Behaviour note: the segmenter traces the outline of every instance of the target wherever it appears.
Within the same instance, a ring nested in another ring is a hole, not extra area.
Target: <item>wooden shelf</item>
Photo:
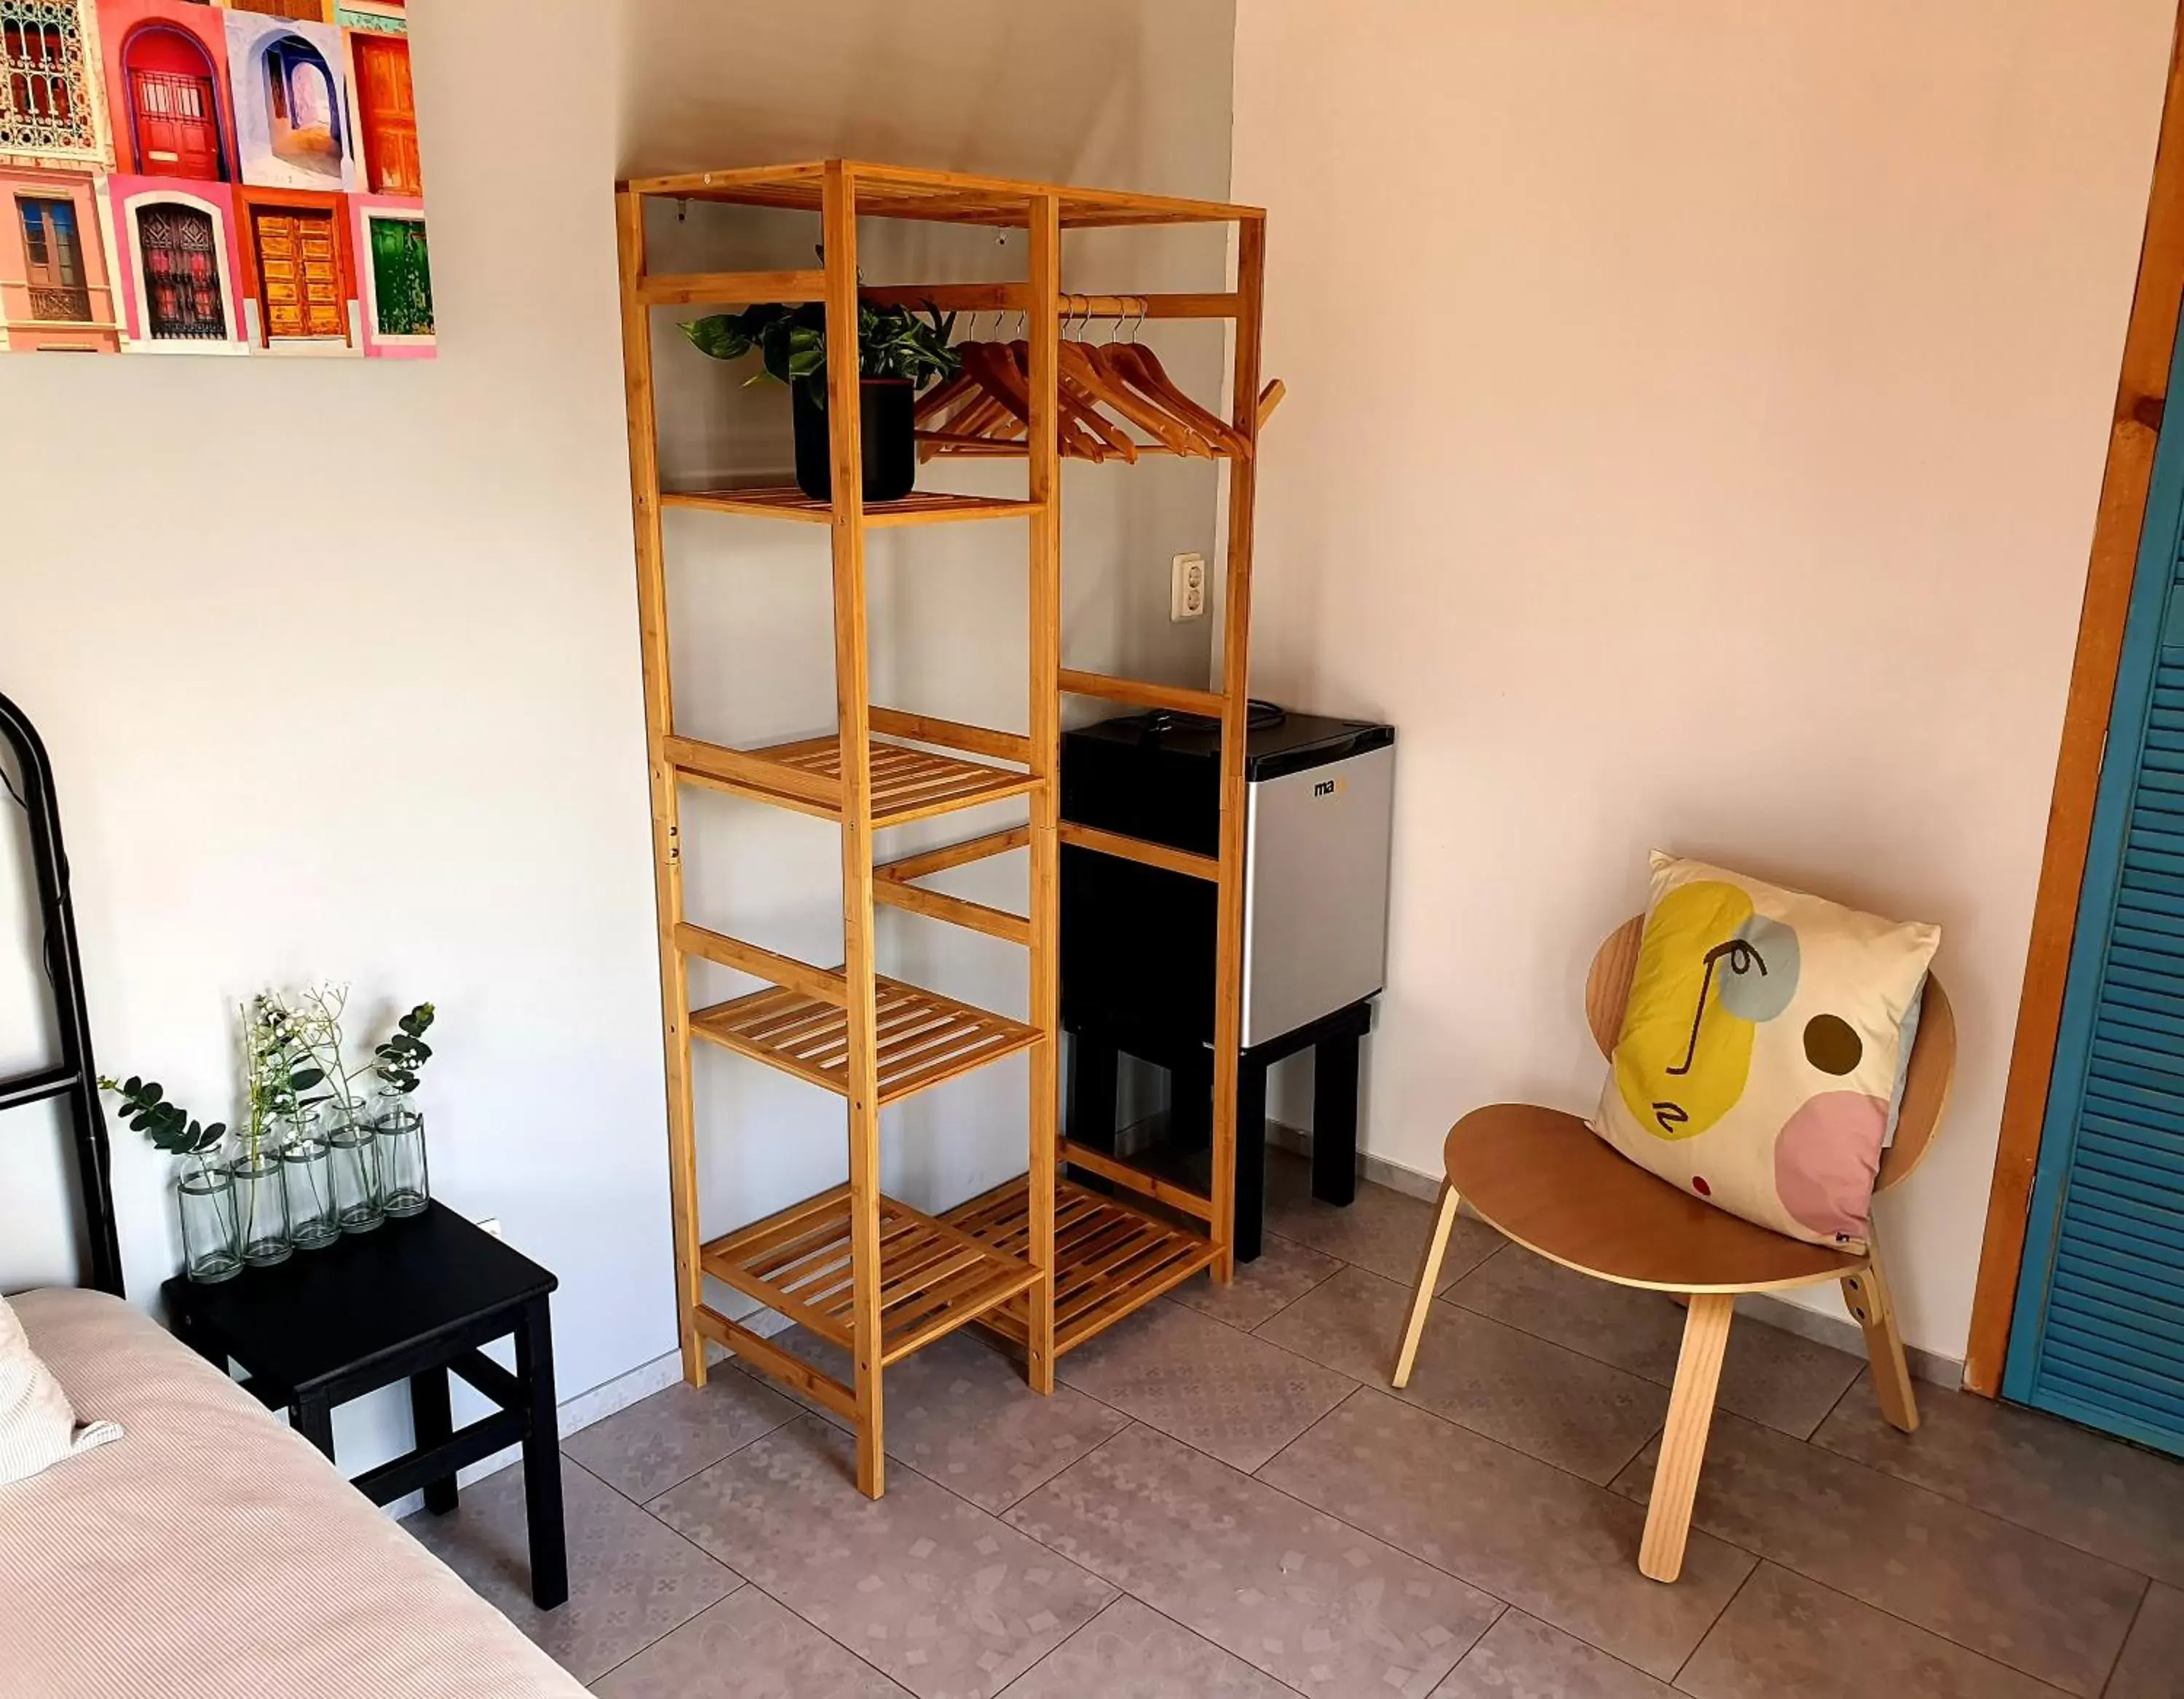
[[[1262,220],[1264,211],[1256,207],[954,173],[853,160],[844,162],[852,176],[857,214],[1022,227],[1034,198],[1054,196],[1061,227],[1073,228]],[[624,186],[631,193],[821,212],[827,161],[807,161],[785,165],[736,169],[634,180]]]
[[[862,517],[867,529],[1029,516],[1039,510],[1041,504],[1027,500],[920,491],[894,501],[866,504]],[[693,509],[825,526],[832,521],[832,509],[792,486],[688,492],[664,492],[660,498],[662,507]]]
[[[1082,1343],[1212,1264],[1219,1248],[1210,1240],[1157,1220],[1122,1200],[1101,1195],[1063,1180],[1056,1187],[1055,1349],[1058,1355]],[[1006,1254],[1021,1254],[1028,1239],[1027,1182],[1020,1178],[959,1206],[941,1218]],[[1019,1348],[1027,1344],[1025,1306],[1021,1301],[995,1311],[985,1319],[984,1326]]]
[[[679,777],[735,794],[838,822],[841,818],[839,739],[830,735],[741,752],[677,736],[666,739],[666,753]],[[1029,793],[1040,787],[1034,775],[873,738],[869,744],[872,790],[872,825],[883,829]]]
[[[884,1106],[1031,1047],[1041,1036],[1037,1028],[912,985],[880,977],[877,994],[878,1101]],[[690,1021],[694,1033],[839,1095],[846,1095],[847,1016],[844,1010],[799,991],[776,986],[693,1012]]]
[[[883,1195],[878,1200],[881,1238],[881,1362],[891,1363],[1027,1290],[1039,1277],[1029,1263]],[[699,1258],[705,1272],[844,1349],[855,1349],[850,1187],[843,1185],[702,1246]]]

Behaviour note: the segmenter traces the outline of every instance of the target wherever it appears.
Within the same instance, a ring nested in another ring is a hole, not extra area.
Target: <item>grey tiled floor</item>
[[[1300,1162],[1271,1150],[1268,1254],[1220,1292],[1201,1278],[1063,1360],[1056,1397],[1034,1397],[1004,1357],[957,1335],[889,1372],[889,1491],[876,1504],[855,1494],[840,1424],[726,1363],[703,1392],[672,1387],[566,1442],[572,1598],[552,1614],[527,1604],[520,1473],[510,1469],[466,1491],[456,1513],[409,1525],[577,1677],[613,1699],[889,1699],[1008,1695],[1010,1699],[2159,1699],[2184,1690],[2184,1467],[2038,1416],[1922,1386],[1922,1431],[1907,1438],[1880,1423],[1858,1360],[1745,1318],[1734,1331],[1683,1579],[1664,1587],[1637,1575],[1635,1553],[1682,1315],[1667,1300],[1585,1282],[1463,1223],[1410,1388],[1396,1394],[1384,1379],[1429,1206],[1373,1186],[1347,1213],[1312,1203]]]

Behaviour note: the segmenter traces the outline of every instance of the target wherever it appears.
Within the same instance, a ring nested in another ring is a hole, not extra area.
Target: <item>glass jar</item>
[[[217,1284],[234,1278],[242,1267],[234,1184],[226,1166],[200,1159],[185,1168],[178,1182],[177,1196],[187,1277],[201,1284]]]
[[[270,1267],[287,1261],[292,1253],[286,1193],[280,1161],[270,1141],[237,1156],[229,1166],[242,1259],[251,1267]]]
[[[375,1230],[385,1222],[376,1134],[360,1100],[335,1100],[326,1105],[322,1122],[329,1145],[334,1206],[341,1232],[357,1234]]]
[[[423,1213],[431,1201],[424,1118],[404,1093],[390,1089],[381,1092],[376,1123],[382,1203],[386,1216],[405,1218]]]
[[[281,1150],[281,1164],[289,1214],[291,1242],[297,1250],[308,1251],[323,1248],[338,1240],[341,1230],[335,1206],[330,1144],[314,1125],[304,1124],[295,1127]]]

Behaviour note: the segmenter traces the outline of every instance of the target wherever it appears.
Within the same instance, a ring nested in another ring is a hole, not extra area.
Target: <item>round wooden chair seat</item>
[[[1478,1109],[1453,1126],[1444,1145],[1446,1176],[1452,1190],[1505,1236],[1566,1267],[1617,1284],[1680,1292],[1737,1292],[1787,1288],[1838,1279],[1863,1267],[1865,1257],[1784,1237],[1719,1210],[1637,1167],[1592,1133],[1578,1117],[1535,1106],[1503,1104]]]

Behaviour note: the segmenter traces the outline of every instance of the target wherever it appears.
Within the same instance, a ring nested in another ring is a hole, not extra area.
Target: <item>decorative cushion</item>
[[[1875,1178],[1889,1137],[1926,972],[1941,937],[1935,925],[1892,922],[1819,899],[1657,851],[1652,856],[1651,897],[1630,998],[1594,1130],[1640,1166],[1743,1218],[1805,1241],[1863,1251]]]
[[[110,1422],[93,1423],[79,1430],[75,1412],[64,1390],[34,1352],[13,1308],[0,1297],[0,1488],[36,1474],[70,1455],[121,1436],[121,1428]]]

